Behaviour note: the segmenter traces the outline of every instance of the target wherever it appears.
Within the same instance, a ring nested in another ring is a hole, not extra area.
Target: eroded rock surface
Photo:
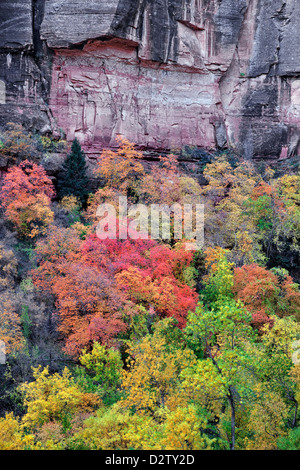
[[[0,126],[11,120],[23,122],[27,127],[45,132],[52,130],[58,136],[63,129],[70,141],[77,136],[92,155],[104,146],[114,145],[116,135],[121,134],[143,147],[168,150],[188,145],[223,148],[230,145],[249,158],[288,157],[299,153],[300,129],[300,0],[125,0],[2,0],[0,6],[0,69],[1,91],[5,85],[5,99],[0,97]]]

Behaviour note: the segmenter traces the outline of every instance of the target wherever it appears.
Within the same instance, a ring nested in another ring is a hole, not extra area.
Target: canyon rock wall
[[[64,131],[69,141],[77,137],[91,155],[98,152],[103,146],[114,146],[116,136],[120,134],[144,148],[159,150],[171,150],[187,145],[195,145],[206,148],[224,148],[230,145],[248,158],[286,158],[300,153],[300,0],[37,0],[2,0],[0,6],[0,127],[11,121],[21,122],[29,129],[60,136]]]

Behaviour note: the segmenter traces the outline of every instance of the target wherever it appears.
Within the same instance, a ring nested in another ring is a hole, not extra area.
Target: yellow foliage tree
[[[126,436],[126,432],[128,428],[130,419],[129,413],[120,413],[117,406],[112,406],[109,410],[99,409],[96,416],[88,418],[84,423],[83,429],[74,435],[75,439],[83,441],[91,450],[129,450],[129,441]]]
[[[194,354],[190,350],[174,347],[170,347],[166,338],[158,329],[152,336],[147,336],[138,344],[132,346],[129,351],[130,357],[128,362],[129,370],[123,371],[123,388],[127,396],[122,401],[122,406],[128,409],[134,409],[141,414],[151,415],[159,409],[166,407],[172,411],[179,406],[186,406],[188,398],[179,378],[181,370],[195,362]],[[172,325],[173,319],[165,319],[160,323]]]
[[[207,426],[207,420],[197,414],[197,410],[194,405],[189,405],[184,408],[178,407],[173,412],[168,413],[166,421],[164,425],[164,433],[161,444],[164,449],[169,450],[211,450],[214,440],[209,438],[201,432],[201,429],[205,429]]]
[[[82,393],[74,381],[69,370],[66,367],[61,375],[57,373],[50,375],[47,367],[43,369],[39,366],[33,369],[34,382],[21,384],[20,389],[24,396],[24,403],[27,408],[27,411],[22,420],[22,424],[29,429],[34,429],[48,422],[52,422],[56,421],[63,422],[68,419],[77,412],[84,411],[91,411],[100,404],[100,400],[96,395],[89,393]]]
[[[37,195],[27,195],[25,199],[19,198],[12,202],[7,209],[7,218],[16,226],[18,234],[21,237],[35,238],[37,236],[41,234],[46,234],[47,228],[54,220],[54,213],[51,211],[49,198],[43,194]]]
[[[282,398],[279,393],[265,390],[259,385],[254,388],[257,395],[257,400],[254,406],[250,410],[247,428],[252,435],[252,439],[246,438],[245,441],[245,446],[246,450],[277,450],[277,439],[286,436],[286,424],[285,422],[288,416],[288,407]]]
[[[34,435],[30,434],[25,434],[23,429],[19,421],[19,419],[14,417],[13,413],[8,413],[10,414],[6,414],[5,418],[0,418],[0,450],[36,450],[36,447],[34,443]]]

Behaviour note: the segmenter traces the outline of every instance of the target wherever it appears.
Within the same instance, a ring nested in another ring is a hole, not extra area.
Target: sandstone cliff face
[[[300,0],[105,0],[2,0],[0,7],[0,92],[5,85],[5,93],[0,93],[0,126],[11,120],[23,122],[27,127],[57,134],[63,129],[70,141],[77,136],[89,152],[96,153],[102,146],[113,146],[118,133],[144,147],[169,150],[187,145],[222,148],[230,145],[248,157],[288,157],[299,153],[300,131],[300,17]]]

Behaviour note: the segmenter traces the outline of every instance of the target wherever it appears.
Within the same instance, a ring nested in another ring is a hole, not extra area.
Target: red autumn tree
[[[184,245],[178,247],[173,249],[166,245],[154,244],[146,254],[146,260],[138,265],[132,261],[128,267],[121,270],[115,275],[120,288],[124,289],[130,299],[134,302],[144,304],[148,309],[151,305],[161,317],[169,316],[173,316],[178,320],[180,328],[184,326],[186,317],[189,311],[195,309],[197,302],[197,295],[194,289],[185,283],[185,270],[189,268],[193,258],[191,252],[185,250]]]
[[[38,243],[35,251],[38,267],[31,272],[35,285],[54,298],[56,307],[56,315],[58,322],[58,330],[62,333],[65,343],[65,351],[74,357],[78,356],[83,348],[89,349],[95,340],[111,346],[119,333],[126,330],[126,316],[131,315],[132,306],[118,288],[111,273],[87,262],[82,255],[81,246],[83,242],[75,228],[57,230],[53,226],[46,238]]]
[[[150,266],[149,255],[150,250],[157,245],[157,242],[153,240],[145,240],[139,239],[135,240],[129,239],[123,241],[115,239],[100,240],[95,234],[90,235],[81,246],[81,254],[83,259],[90,265],[95,266],[99,269],[115,273],[119,272],[132,266],[136,266],[144,269]]]

